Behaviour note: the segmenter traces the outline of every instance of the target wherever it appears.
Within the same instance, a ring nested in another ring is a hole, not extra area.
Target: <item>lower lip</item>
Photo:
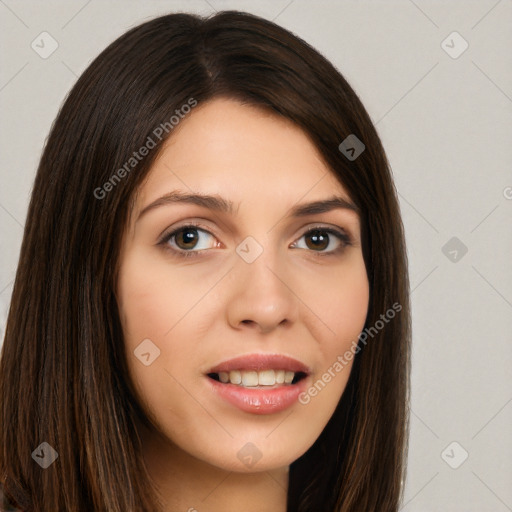
[[[231,404],[246,412],[254,414],[268,414],[277,413],[287,409],[297,402],[300,394],[307,388],[306,384],[308,377],[304,378],[297,383],[292,385],[281,385],[277,387],[269,389],[261,388],[247,388],[229,383],[222,383],[206,376],[214,391],[222,398]]]

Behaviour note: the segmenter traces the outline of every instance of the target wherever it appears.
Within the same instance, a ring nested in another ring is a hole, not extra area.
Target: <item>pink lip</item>
[[[260,371],[269,369],[293,371],[294,373],[302,372],[310,375],[311,371],[306,365],[299,361],[288,356],[272,354],[251,354],[231,359],[223,362],[210,369],[207,373],[211,373],[228,372],[233,370]]]
[[[299,395],[307,389],[308,376],[295,384],[281,385],[269,389],[259,388],[250,389],[229,383],[222,383],[207,377],[208,382],[211,387],[213,392],[217,393],[223,399],[245,412],[262,415],[280,412],[288,408],[297,402]]]
[[[270,414],[280,412],[288,408],[297,402],[299,395],[307,389],[307,384],[311,370],[303,363],[287,356],[271,354],[253,354],[242,356],[225,361],[212,368],[208,373],[228,372],[233,370],[260,371],[269,369],[282,370],[305,373],[307,376],[295,384],[282,384],[266,389],[262,387],[251,389],[229,383],[222,383],[213,379],[207,378],[213,392],[225,400],[243,411],[254,414]]]

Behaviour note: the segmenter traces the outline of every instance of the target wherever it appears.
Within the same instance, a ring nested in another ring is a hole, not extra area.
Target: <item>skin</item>
[[[123,238],[117,294],[131,378],[138,398],[155,428],[150,431],[140,426],[148,469],[165,503],[165,511],[232,511],[243,502],[245,511],[285,511],[289,466],[314,443],[330,418],[344,390],[353,364],[351,360],[306,406],[298,402],[282,412],[258,415],[242,411],[212,393],[205,373],[218,363],[242,355],[258,353],[284,354],[301,361],[311,368],[310,385],[317,381],[351,345],[364,327],[369,297],[369,286],[361,249],[360,222],[357,212],[340,208],[304,217],[289,217],[289,210],[298,204],[329,198],[334,194],[351,200],[304,132],[289,121],[255,107],[219,97],[196,107],[175,129],[138,192],[134,209]],[[153,201],[174,190],[218,195],[236,204],[232,215],[191,204],[168,204],[150,209],[139,218],[140,212]],[[161,235],[188,224],[189,220],[201,223],[196,247],[178,236],[158,246]],[[352,239],[349,246],[332,234],[319,249],[305,233],[318,226],[346,231]],[[238,245],[250,235],[264,250],[256,260],[249,264],[235,252]],[[144,339],[151,339],[161,354],[147,367],[133,353]],[[236,455],[250,441],[261,452],[261,459],[250,468]],[[187,259],[173,255],[172,249],[199,253]],[[331,251],[343,247],[337,255]]]

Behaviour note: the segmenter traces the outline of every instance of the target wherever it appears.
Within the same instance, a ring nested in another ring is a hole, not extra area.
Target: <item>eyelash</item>
[[[205,232],[212,236],[216,236],[199,224],[191,222],[191,223],[181,226],[171,232],[164,234],[156,245],[163,246],[165,250],[180,258],[196,257],[206,250],[194,250],[186,251],[184,250],[171,248],[168,243],[172,238],[182,231],[184,231],[189,228],[198,228],[199,231]],[[336,249],[327,252],[323,251],[313,251],[318,257],[335,256],[339,254],[348,246],[353,245],[352,238],[345,232],[334,229],[321,226],[316,226],[309,229],[301,235],[301,238],[315,231],[319,231],[330,235],[334,235],[342,244]]]

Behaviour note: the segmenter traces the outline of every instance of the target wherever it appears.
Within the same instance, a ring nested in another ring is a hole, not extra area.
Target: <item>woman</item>
[[[0,361],[0,479],[9,502],[25,511],[114,511],[229,510],[243,505],[244,510],[361,512],[398,510],[403,485],[407,441],[410,325],[406,254],[398,203],[385,153],[372,122],[353,90],[329,62],[299,38],[272,23],[252,15],[230,11],[206,19],[186,14],[165,15],[132,29],[105,49],[81,76],[67,98],[50,133],[35,180]]]

